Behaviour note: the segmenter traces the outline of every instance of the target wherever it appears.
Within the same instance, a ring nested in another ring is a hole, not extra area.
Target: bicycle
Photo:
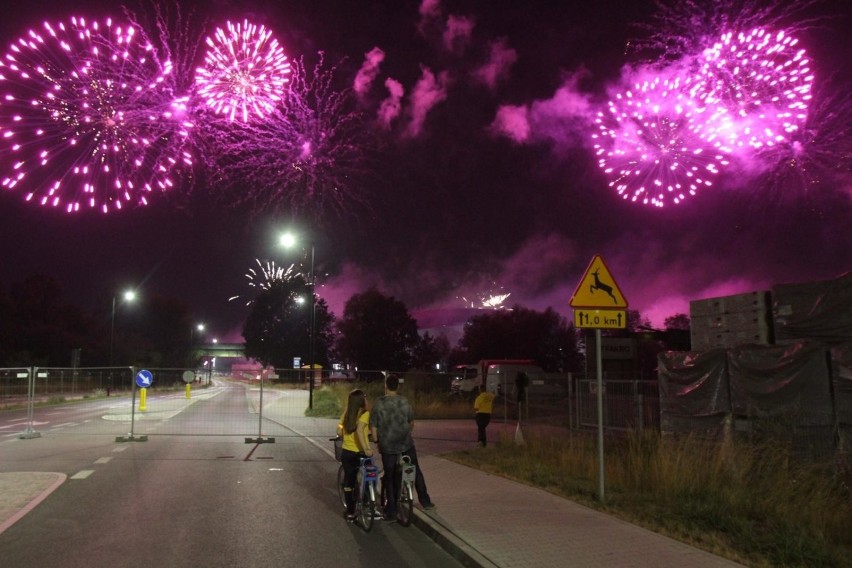
[[[377,507],[379,491],[378,486],[379,472],[378,467],[374,465],[372,457],[364,456],[360,458],[355,489],[355,515],[366,532],[370,531],[377,514]],[[344,510],[346,509],[345,486],[344,488],[345,474],[342,463],[338,470],[337,482],[339,497]],[[330,438],[335,444],[335,460],[340,461],[342,457],[342,448],[338,449],[342,444],[342,437]]]
[[[397,506],[397,520],[402,526],[406,527],[411,524],[413,512],[416,470],[416,466],[408,455],[403,453],[398,458],[392,473],[396,482],[395,486],[398,488],[396,504]],[[387,491],[388,483],[383,482],[381,489],[381,502],[384,509],[387,503]]]

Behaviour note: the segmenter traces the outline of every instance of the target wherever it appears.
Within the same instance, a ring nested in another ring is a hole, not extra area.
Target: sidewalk
[[[626,568],[695,567],[732,567],[740,565],[538,489],[475,470],[436,456],[425,456],[420,458],[431,496],[436,500],[437,508],[427,512],[417,508],[414,523],[466,566],[491,568],[612,567]]]
[[[414,524],[466,566],[492,568],[550,568],[556,566],[568,568],[646,568],[677,567],[704,568],[741,566],[736,563],[541,490],[464,466],[440,457],[441,453],[474,447],[475,429],[472,421],[421,421],[415,423],[415,441],[429,492],[437,507],[427,512],[416,506]],[[496,423],[489,427],[489,439],[498,439],[501,433],[512,433],[514,425]]]

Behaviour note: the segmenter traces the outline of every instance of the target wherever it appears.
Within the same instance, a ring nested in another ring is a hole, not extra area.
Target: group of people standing
[[[344,469],[344,492],[346,503],[345,517],[350,523],[355,521],[355,488],[361,456],[373,457],[371,441],[375,442],[382,460],[382,464],[385,474],[383,481],[387,489],[384,516],[384,521],[395,522],[397,518],[396,499],[399,489],[396,485],[397,479],[387,472],[393,472],[401,454],[407,455],[416,467],[415,488],[421,506],[427,510],[435,507],[429,495],[421,468],[418,463],[416,450],[412,436],[414,425],[414,414],[411,404],[405,397],[398,394],[399,375],[392,373],[385,378],[385,394],[372,404],[372,409],[368,410],[366,393],[361,388],[350,391],[337,433],[343,438],[341,461]]]
[[[355,389],[349,392],[346,406],[338,426],[338,434],[343,439],[341,460],[344,470],[344,492],[346,503],[345,517],[350,523],[355,521],[355,489],[361,456],[373,457],[371,441],[375,443],[381,456],[383,471],[393,472],[401,455],[407,455],[416,467],[415,488],[421,506],[427,510],[435,507],[429,495],[421,468],[418,463],[416,450],[412,435],[414,427],[414,414],[410,401],[398,393],[400,378],[398,374],[390,373],[385,380],[385,394],[377,400],[369,411],[366,393],[361,389]],[[479,393],[474,402],[474,410],[479,445],[484,448],[487,444],[487,427],[490,422],[496,394],[487,390],[484,383],[479,386]],[[383,520],[394,523],[397,519],[396,498],[399,491],[396,476],[385,474],[383,481],[387,488]],[[520,403],[525,402],[528,379],[524,373],[518,373],[516,380],[516,391],[520,414]]]

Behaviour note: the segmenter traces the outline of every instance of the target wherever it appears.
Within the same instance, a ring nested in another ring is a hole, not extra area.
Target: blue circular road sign
[[[143,369],[136,374],[135,381],[138,387],[142,388],[146,388],[150,386],[153,382],[153,376],[151,372],[147,370]]]

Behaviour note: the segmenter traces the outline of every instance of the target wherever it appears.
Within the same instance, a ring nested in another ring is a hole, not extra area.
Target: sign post
[[[146,401],[147,403],[147,389],[153,382],[153,376],[150,371],[143,369],[138,372],[135,379],[136,385],[140,387],[140,402],[139,411],[147,411]]]
[[[193,371],[187,370],[182,375],[182,381],[186,384],[185,391],[185,398],[190,400],[191,396],[191,383],[194,381],[195,375]]]
[[[574,310],[574,323],[576,328],[591,328],[595,330],[595,344],[598,438],[599,500],[605,503],[603,412],[603,384],[601,338],[601,329],[626,329],[626,310],[628,303],[600,255],[595,255],[570,300],[570,305]]]
[[[133,384],[131,404],[131,426],[130,431],[127,436],[120,436],[115,439],[116,442],[143,442],[147,441],[147,435],[137,436],[134,433],[135,426],[136,394],[137,386],[150,385],[153,381],[153,376],[148,370],[140,370],[135,376]],[[135,368],[130,367],[131,376]],[[144,393],[146,388],[142,388],[140,392]]]

